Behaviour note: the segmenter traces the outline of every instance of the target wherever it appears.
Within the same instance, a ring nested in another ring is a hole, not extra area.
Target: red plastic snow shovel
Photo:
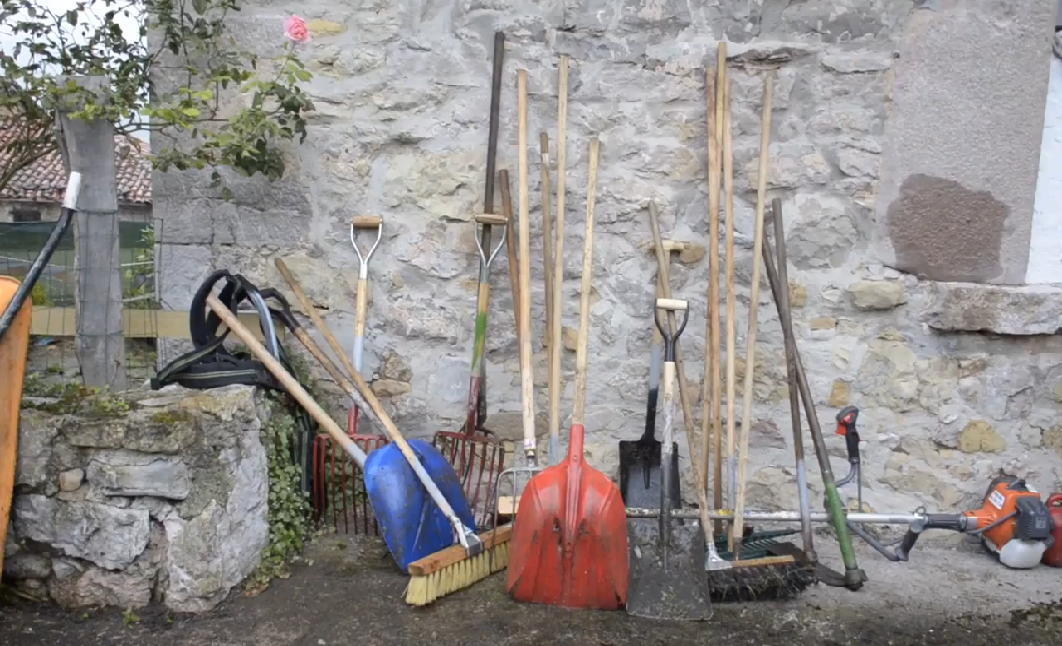
[[[518,601],[574,608],[613,610],[625,607],[627,597],[629,567],[626,509],[619,489],[606,475],[587,464],[583,457],[586,396],[590,282],[592,274],[593,217],[600,144],[595,137],[590,144],[589,178],[580,321],[577,351],[574,412],[567,457],[557,465],[548,467],[531,479],[521,497],[520,510],[514,521],[507,574],[507,591]]]

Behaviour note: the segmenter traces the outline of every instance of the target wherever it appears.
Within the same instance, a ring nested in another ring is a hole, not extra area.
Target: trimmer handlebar
[[[927,529],[939,529],[962,532],[976,528],[976,520],[971,527],[970,517],[961,513],[928,513],[918,510],[919,519],[910,523],[908,530],[895,548],[890,549],[864,530],[859,523],[848,520],[847,524],[849,528],[890,561],[909,561],[909,556],[922,532]],[[861,458],[859,447],[860,437],[856,425],[860,410],[855,406],[847,406],[838,412],[836,419],[837,424],[836,433],[845,437],[846,448],[850,471],[845,477],[837,481],[838,488],[855,479],[859,492],[859,504],[862,511],[861,484],[860,480]]]
[[[924,520],[911,524],[900,543],[894,551],[896,561],[909,561],[909,555],[921,533],[927,529],[941,529],[962,532],[967,531],[968,519],[965,514],[925,514]]]

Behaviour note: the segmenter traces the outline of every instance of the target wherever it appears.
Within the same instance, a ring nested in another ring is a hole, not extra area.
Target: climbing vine
[[[261,563],[254,575],[247,583],[247,591],[253,594],[265,588],[273,578],[287,578],[291,560],[303,550],[312,528],[310,521],[310,501],[300,487],[302,469],[291,457],[299,429],[294,416],[275,400],[271,399],[268,404],[270,409],[269,420],[264,426],[262,437],[268,459],[269,493],[268,499],[269,531],[269,545],[263,554]]]
[[[0,0],[0,121],[5,128],[19,128],[18,135],[0,147],[0,190],[22,169],[59,150],[60,141],[55,128],[57,106],[81,106],[71,117],[110,120],[120,134],[148,131],[167,136],[152,136],[150,158],[158,170],[210,170],[212,182],[227,200],[232,195],[220,171],[226,168],[248,177],[260,174],[273,181],[284,176],[283,142],[307,137],[304,113],[314,108],[301,86],[312,78],[297,54],[297,47],[310,39],[302,19],[290,18],[283,32],[278,24],[277,39],[286,39],[281,54],[266,58],[240,48],[231,28],[240,9],[239,0]],[[105,91],[91,91],[64,80],[63,76],[99,76],[107,79]]]
[[[247,593],[252,595],[263,591],[274,578],[287,578],[290,574],[290,564],[302,551],[313,534],[312,511],[310,499],[303,486],[306,476],[300,456],[302,450],[310,450],[311,438],[303,438],[304,431],[297,416],[298,408],[289,396],[283,393],[269,393],[265,402],[268,412],[268,421],[263,427],[262,440],[267,454],[269,483],[268,509],[269,527],[269,545],[263,554],[261,564],[245,585]],[[299,357],[289,357],[293,374],[309,393],[315,390],[308,368]]]

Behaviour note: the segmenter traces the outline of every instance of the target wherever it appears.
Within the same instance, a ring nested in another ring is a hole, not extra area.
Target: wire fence
[[[78,326],[73,314],[79,297],[82,305],[111,297],[107,293],[77,294],[79,272],[109,270],[114,264],[113,253],[95,257],[78,257],[75,251],[76,223],[71,223],[31,293],[34,310],[34,335],[31,340],[25,390],[28,396],[60,396],[80,382],[83,372],[74,337],[69,335],[74,325],[84,337],[98,335],[88,326]],[[112,283],[111,293],[121,284],[121,308],[124,312],[124,354],[128,386],[134,387],[154,373],[157,355],[158,305],[155,238],[161,234],[161,223],[155,222],[149,210],[142,214],[122,214],[115,242],[114,235],[101,232],[108,240],[104,247],[117,250],[120,277]],[[23,279],[54,227],[55,222],[44,221],[28,223],[0,223],[0,274]],[[102,343],[113,343],[115,339],[101,339]]]
[[[128,309],[154,309],[157,302],[155,290],[154,227],[152,221],[125,220],[119,223],[119,250],[121,262],[124,306]],[[32,294],[34,305],[48,307],[71,307],[75,306],[77,274],[75,265],[74,230],[72,225],[67,231],[43,272]],[[0,223],[0,274],[22,279],[38,255],[54,225],[53,221],[29,223]]]

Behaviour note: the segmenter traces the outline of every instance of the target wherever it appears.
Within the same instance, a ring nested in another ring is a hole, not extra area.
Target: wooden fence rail
[[[131,309],[122,311],[122,325],[125,338],[155,338],[190,339],[189,311]],[[64,337],[76,337],[77,331],[76,308],[35,307],[32,312],[31,334],[37,336]],[[258,339],[262,341],[258,313],[239,313],[239,320],[250,329]],[[280,338],[284,337],[284,328],[277,325],[277,333]]]

